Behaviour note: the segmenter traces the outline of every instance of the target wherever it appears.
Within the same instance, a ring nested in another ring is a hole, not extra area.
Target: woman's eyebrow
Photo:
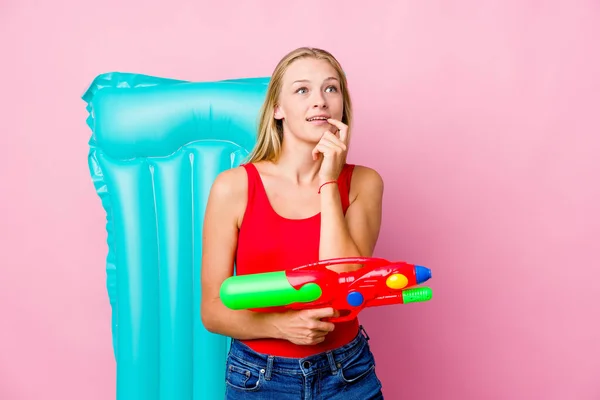
[[[302,80],[297,80],[292,83],[292,84],[299,83],[306,83],[310,82],[309,80],[305,79],[300,79]],[[338,81],[338,78],[334,77],[329,77],[324,80],[325,81],[333,80]]]

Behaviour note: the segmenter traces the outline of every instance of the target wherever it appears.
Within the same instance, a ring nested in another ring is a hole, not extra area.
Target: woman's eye
[[[336,86],[330,86],[325,89],[325,92],[330,93],[337,92],[338,90]],[[308,93],[308,89],[305,87],[301,87],[303,88],[299,88],[294,92],[300,94],[304,94]]]

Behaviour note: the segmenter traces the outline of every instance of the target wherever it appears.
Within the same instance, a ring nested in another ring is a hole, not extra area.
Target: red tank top
[[[271,206],[259,173],[254,164],[243,164],[248,176],[248,198],[245,212],[239,233],[236,257],[236,273],[240,275],[256,273],[280,271],[319,261],[320,223],[320,213],[304,219],[288,219],[278,215]],[[296,345],[287,340],[275,339],[265,339],[245,340],[244,343],[257,352],[276,356],[301,358],[333,349],[346,344],[355,338],[359,328],[358,319],[356,318],[351,321],[336,323],[335,329],[327,335],[324,342],[314,345]],[[346,163],[338,179],[338,185],[344,215],[349,206],[349,190],[354,165]]]

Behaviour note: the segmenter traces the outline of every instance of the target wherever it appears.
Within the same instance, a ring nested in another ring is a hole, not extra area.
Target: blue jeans
[[[380,382],[375,371],[375,361],[368,344],[369,337],[364,335],[362,325],[359,333],[351,342],[334,350],[318,354],[305,358],[286,358],[257,353],[241,342],[233,339],[226,366],[226,400],[244,399],[279,400],[291,399],[298,400],[307,400],[320,399],[335,400],[339,399],[348,400],[352,399],[371,400],[383,399]]]

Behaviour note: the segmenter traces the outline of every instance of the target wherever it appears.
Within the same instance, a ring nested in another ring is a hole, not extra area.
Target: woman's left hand
[[[314,161],[319,158],[319,154],[323,154],[323,158],[319,173],[319,179],[321,184],[330,181],[337,180],[345,162],[347,152],[348,126],[340,121],[333,119],[328,119],[328,123],[337,127],[339,131],[337,135],[329,131],[326,131],[319,142],[315,147],[312,153]]]

